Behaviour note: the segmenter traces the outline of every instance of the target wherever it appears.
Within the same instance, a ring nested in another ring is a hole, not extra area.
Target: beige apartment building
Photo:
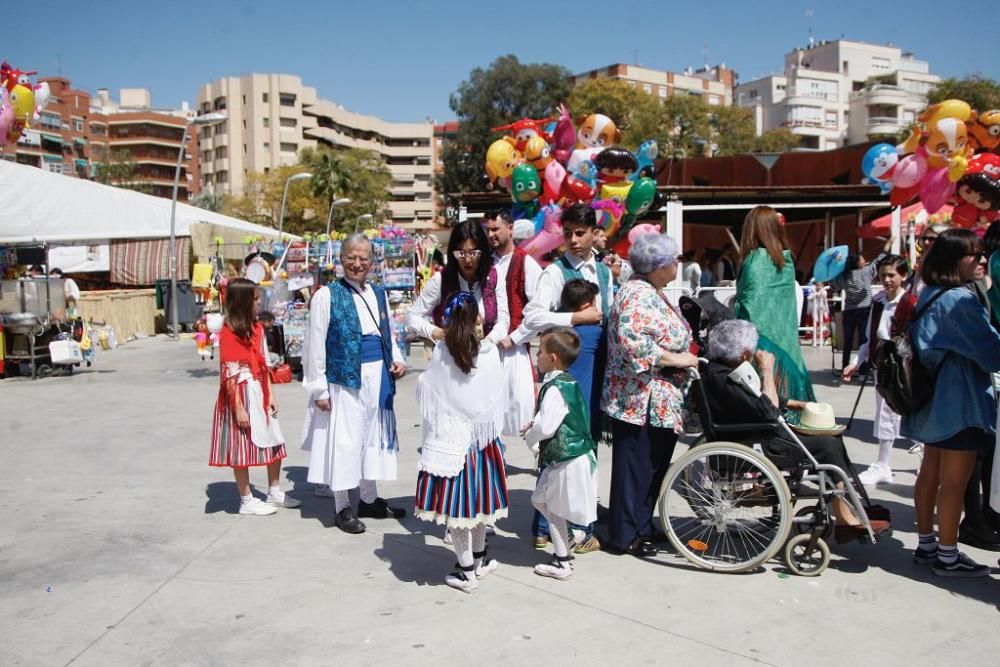
[[[588,71],[571,77],[572,85],[578,85],[586,80],[604,77],[623,80],[641,88],[647,93],[663,99],[676,94],[700,96],[709,104],[715,106],[730,106],[733,102],[733,90],[737,74],[722,64],[712,67],[706,66],[697,70],[688,68],[681,74],[634,65],[617,63],[610,66]]]
[[[414,227],[432,227],[436,208],[433,187],[434,159],[432,122],[396,123],[349,111],[336,103],[317,98],[316,88],[304,86],[299,76],[281,74],[251,74],[238,77],[226,77],[202,86],[197,97],[199,113],[224,112],[228,120],[213,127],[203,128],[200,135],[202,182],[204,188],[237,196],[242,195],[246,175],[251,172],[267,172],[277,166],[295,164],[300,149],[321,146],[368,149],[376,152],[385,160],[393,178],[386,218],[398,224]]]

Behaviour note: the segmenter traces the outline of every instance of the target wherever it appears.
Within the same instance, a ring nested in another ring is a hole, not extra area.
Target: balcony
[[[878,116],[872,116],[867,121],[867,132],[869,136],[874,135],[894,135],[904,128],[904,124],[900,122],[898,118],[894,117]]]
[[[912,94],[899,86],[883,84],[874,84],[851,94],[851,102],[860,101],[867,105],[881,105],[895,107],[904,104]]]

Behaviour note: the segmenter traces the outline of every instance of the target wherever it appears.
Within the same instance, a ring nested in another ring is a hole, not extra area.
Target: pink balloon
[[[660,233],[660,226],[652,224],[645,223],[643,224],[636,225],[629,231],[628,238],[630,243],[634,243],[639,236],[652,233]]]
[[[8,140],[8,133],[14,121],[14,111],[9,98],[9,93],[5,86],[0,86],[0,146],[5,145]],[[16,139],[15,141],[10,143],[16,143]]]
[[[543,229],[533,237],[522,242],[518,245],[528,254],[538,261],[547,253],[559,247],[563,243],[562,226],[561,220],[562,210],[558,205],[548,205],[543,210]]]
[[[921,182],[927,170],[927,164],[926,159],[923,155],[911,154],[902,158],[897,165],[893,174],[892,181],[894,188],[909,188],[914,186]]]
[[[927,213],[932,214],[942,208],[955,193],[956,184],[949,179],[948,167],[929,170],[924,177],[920,185],[920,200]]]
[[[543,194],[542,198],[543,203],[551,203],[557,201],[564,181],[567,173],[565,167],[554,159],[545,169],[543,173]]]

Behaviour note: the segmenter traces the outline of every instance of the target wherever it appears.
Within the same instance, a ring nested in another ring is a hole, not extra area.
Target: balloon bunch
[[[884,194],[889,194],[892,205],[905,205],[918,198],[928,213],[934,213],[950,202],[956,207],[951,218],[955,224],[965,227],[985,226],[1000,216],[1000,157],[990,152],[1000,146],[1000,109],[977,113],[964,101],[953,99],[929,106],[919,117],[908,138],[898,146],[880,143],[869,149],[862,160],[863,182],[879,186]]]
[[[653,207],[657,198],[656,181],[651,177],[658,150],[655,140],[643,142],[636,154],[616,145],[622,136],[616,123],[604,114],[593,114],[574,120],[565,106],[560,106],[558,119],[523,119],[492,130],[509,133],[491,144],[486,152],[485,169],[490,188],[501,187],[510,193],[512,201],[512,217],[516,220],[530,220],[534,226],[534,234],[519,245],[537,259],[562,245],[561,217],[563,208],[577,203],[587,203],[595,210],[599,223],[611,241],[624,236],[635,221]]]
[[[37,120],[41,110],[49,100],[50,92],[48,83],[32,84],[30,76],[37,73],[18,70],[5,61],[0,64],[0,146],[16,144],[21,135],[31,122]]]

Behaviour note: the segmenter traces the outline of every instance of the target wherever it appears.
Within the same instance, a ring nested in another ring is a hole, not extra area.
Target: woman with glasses
[[[477,221],[465,221],[453,228],[448,244],[445,269],[433,276],[423,288],[406,317],[406,326],[408,331],[420,337],[436,342],[444,339],[444,309],[450,298],[459,292],[471,292],[476,298],[483,322],[483,337],[495,346],[509,332],[509,318],[506,289],[496,289],[497,278],[492,266],[492,254],[485,231]]]
[[[989,575],[989,567],[977,563],[957,550],[964,492],[981,450],[994,446],[997,415],[991,373],[1000,370],[1000,336],[991,325],[985,308],[975,293],[966,287],[985,272],[986,259],[982,244],[973,231],[962,229],[949,229],[939,234],[922,260],[921,277],[926,286],[921,293],[909,327],[915,353],[935,380],[932,398],[920,411],[902,418],[902,435],[925,442],[923,461],[916,481],[914,501],[918,525],[919,543],[914,555],[914,562],[933,565],[933,574],[950,577],[976,577]],[[938,518],[938,534],[933,533],[935,510]]]

